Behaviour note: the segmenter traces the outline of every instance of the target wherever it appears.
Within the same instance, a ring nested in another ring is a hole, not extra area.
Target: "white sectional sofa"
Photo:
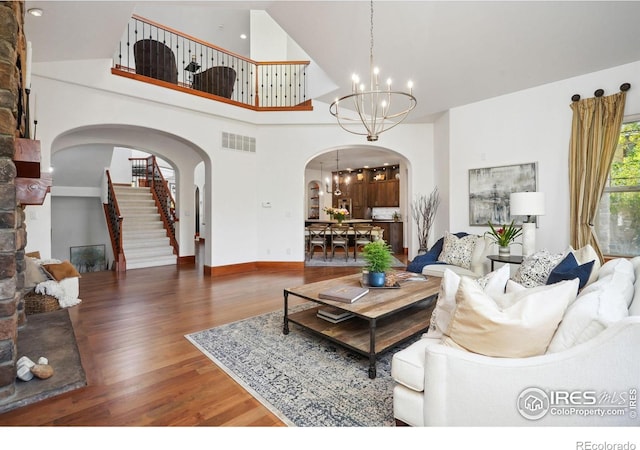
[[[530,318],[543,309],[551,315],[561,312],[559,325],[553,325],[549,335],[550,341],[545,350],[534,356],[491,356],[463,347],[446,334],[441,337],[433,328],[435,322],[446,321],[448,312],[441,310],[433,320],[431,329],[417,342],[392,356],[392,376],[396,383],[394,390],[394,415],[398,423],[414,426],[639,426],[637,395],[640,379],[640,257],[632,259],[615,259],[607,262],[592,275],[589,283],[578,293],[578,280],[563,281],[551,295],[546,287],[532,288],[526,295],[539,291],[537,301],[520,307],[521,313]],[[488,324],[489,331],[475,335],[470,345],[486,346],[485,340],[500,339],[489,345],[499,353],[509,349],[526,351],[529,341],[537,341],[547,330],[527,336],[531,329],[511,338],[490,331],[493,324]],[[443,278],[439,302],[447,281]],[[459,287],[470,285],[468,281],[460,281]],[[447,332],[455,335],[451,322]],[[457,290],[455,302],[459,302],[461,293]],[[547,324],[555,319],[546,318],[543,323]],[[481,288],[475,286],[477,298]],[[573,297],[566,295],[573,288]]]
[[[446,231],[444,238],[439,239],[426,254],[417,256],[408,266],[407,270],[421,273],[428,276],[442,277],[445,270],[448,269],[460,275],[464,275],[476,278],[489,273],[490,263],[486,256],[497,251],[497,245],[488,237],[468,234],[463,232],[453,234]]]

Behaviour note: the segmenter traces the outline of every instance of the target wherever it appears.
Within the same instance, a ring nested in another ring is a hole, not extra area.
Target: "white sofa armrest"
[[[591,340],[563,352],[527,358],[500,358],[488,357],[437,344],[427,346],[425,353],[424,425],[431,426],[460,425],[465,426],[529,426],[533,425],[586,426],[597,426],[640,425],[638,418],[631,418],[629,412],[620,416],[585,416],[576,414],[556,415],[549,412],[538,420],[525,419],[518,411],[518,397],[528,388],[538,388],[546,392],[559,391],[579,392],[590,391],[612,394],[628,393],[630,389],[638,389],[640,382],[640,364],[630,363],[629,357],[640,348],[640,317],[628,317],[613,325]]]

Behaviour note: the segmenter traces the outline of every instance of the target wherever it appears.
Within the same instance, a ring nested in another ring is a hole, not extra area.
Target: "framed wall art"
[[[80,246],[70,247],[70,262],[76,269],[80,273],[94,272],[106,270],[107,265],[105,252],[106,248],[104,244],[98,245]]]
[[[510,194],[514,192],[532,192],[537,191],[537,162],[513,165],[483,168],[469,170],[469,226],[487,226],[489,221],[494,224],[503,224],[510,223],[512,219],[510,215],[509,200]],[[515,217],[516,224],[521,224],[525,217]]]

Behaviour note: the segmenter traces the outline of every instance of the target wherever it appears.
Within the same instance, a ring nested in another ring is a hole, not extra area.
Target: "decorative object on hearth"
[[[423,195],[419,195],[413,202],[411,206],[412,216],[416,222],[419,244],[419,253],[428,251],[428,246],[429,234],[434,222],[436,212],[440,202],[438,189],[436,186],[429,196]]]
[[[402,122],[411,110],[415,108],[417,101],[412,92],[413,83],[409,80],[408,85],[409,92],[396,91],[391,89],[391,78],[388,79],[386,89],[381,88],[379,81],[379,68],[374,66],[373,49],[374,42],[373,25],[373,0],[370,4],[370,86],[368,90],[355,73],[352,77],[352,93],[336,100],[330,105],[330,113],[337,119],[338,123],[344,130],[357,135],[366,135],[368,141],[377,141],[380,134],[394,127]],[[357,118],[350,109],[341,108],[344,101],[348,104],[347,108],[353,105],[357,114]],[[364,131],[360,126],[364,125]]]
[[[491,229],[484,234],[490,237],[499,247],[499,256],[510,256],[510,245],[514,243],[516,238],[520,236],[523,232],[522,228],[515,227],[515,221],[512,221],[509,225],[505,224],[498,228],[496,228],[489,220],[488,225]]]
[[[24,295],[24,300],[25,314],[30,315],[40,313],[55,311],[60,309],[59,301],[56,297],[46,294],[39,294],[34,291],[30,291]]]
[[[545,215],[545,203],[544,194],[540,192],[517,192],[510,195],[510,212],[511,216],[526,216],[526,221],[522,223],[523,256],[531,256],[535,251],[535,233],[536,223],[531,220],[532,216]]]
[[[28,325],[19,329],[18,334],[17,355],[47,355],[37,359],[37,364],[48,364],[55,368],[55,375],[46,380],[34,380],[27,383],[19,382],[16,386],[16,391],[14,395],[4,399],[0,399],[0,414],[56,396],[86,386],[86,378],[68,310],[62,309],[56,311],[28,316]],[[32,364],[36,362],[34,357],[29,365],[29,373]]]

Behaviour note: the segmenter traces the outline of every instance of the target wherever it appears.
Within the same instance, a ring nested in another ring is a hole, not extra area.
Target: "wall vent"
[[[256,140],[254,137],[244,136],[226,132],[222,132],[222,148],[226,149],[244,151],[254,153],[256,152]]]

